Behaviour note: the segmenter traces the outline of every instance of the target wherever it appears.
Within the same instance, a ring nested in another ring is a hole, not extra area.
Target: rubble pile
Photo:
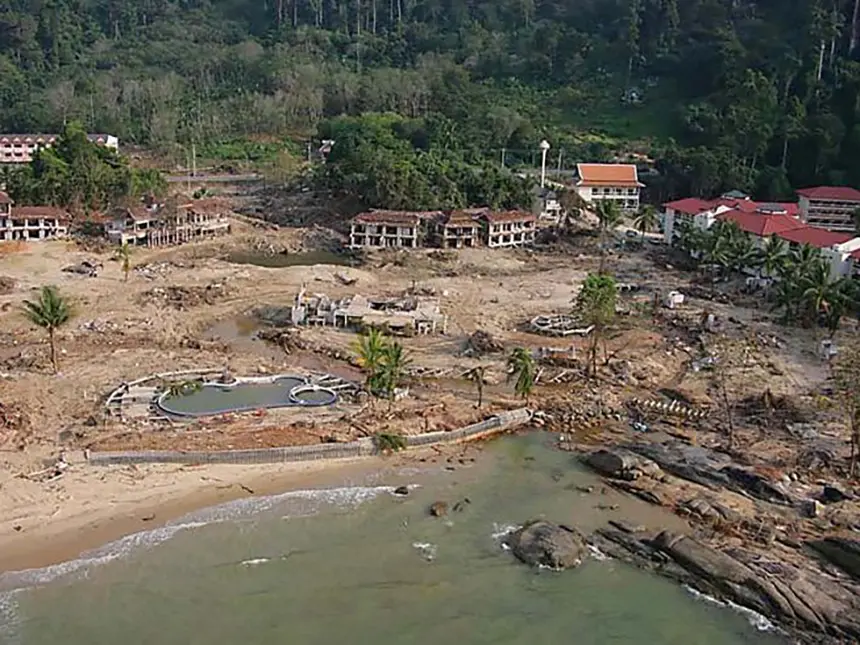
[[[774,395],[769,388],[762,393],[748,396],[738,401],[735,405],[735,412],[743,416],[747,422],[759,426],[788,428],[788,425],[805,424],[810,421],[808,414],[799,408],[796,401],[786,396]]]
[[[227,295],[228,289],[224,282],[214,282],[204,286],[191,286],[187,287],[171,285],[163,287],[156,287],[143,293],[139,300],[141,304],[152,304],[163,307],[168,307],[178,310],[184,310],[204,304],[212,305]]]
[[[0,402],[0,448],[14,444],[20,449],[23,448],[23,434],[29,427],[29,418],[23,408],[17,405]]]
[[[464,356],[479,357],[488,354],[504,352],[504,346],[498,341],[493,338],[489,333],[482,330],[477,330],[467,339],[462,353]]]
[[[13,292],[15,288],[17,283],[13,278],[6,276],[0,276],[0,295],[5,295],[9,294]]]

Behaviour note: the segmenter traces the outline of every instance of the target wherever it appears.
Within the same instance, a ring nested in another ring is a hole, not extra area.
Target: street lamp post
[[[548,141],[542,140],[539,145],[540,150],[542,155],[541,170],[541,176],[540,187],[543,188],[545,187],[546,174],[546,162],[548,150],[550,149],[550,145]]]

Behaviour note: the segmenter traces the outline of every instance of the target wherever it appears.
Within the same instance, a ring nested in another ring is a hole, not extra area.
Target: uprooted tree
[[[856,474],[857,457],[860,444],[860,346],[855,338],[851,343],[845,343],[845,347],[841,349],[837,357],[833,362],[831,368],[833,384],[841,407],[845,415],[851,436],[850,475],[853,479]]]

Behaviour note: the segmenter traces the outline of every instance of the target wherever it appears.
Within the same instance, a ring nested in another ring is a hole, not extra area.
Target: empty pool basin
[[[167,415],[177,417],[198,417],[282,407],[317,406],[333,405],[337,400],[337,395],[334,391],[309,384],[307,379],[297,376],[283,376],[270,381],[240,381],[234,384],[205,383],[199,390],[175,396],[160,395],[156,405]]]

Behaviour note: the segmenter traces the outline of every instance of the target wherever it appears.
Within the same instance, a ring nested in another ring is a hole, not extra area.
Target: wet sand
[[[51,483],[40,483],[14,477],[0,481],[0,573],[48,566],[72,559],[87,551],[134,533],[154,529],[195,510],[254,495],[264,495],[308,488],[334,486],[356,480],[372,472],[420,458],[416,452],[395,459],[371,458],[244,466],[226,465],[189,466],[161,465],[102,467],[90,466],[73,457],[71,469],[60,479]]]

